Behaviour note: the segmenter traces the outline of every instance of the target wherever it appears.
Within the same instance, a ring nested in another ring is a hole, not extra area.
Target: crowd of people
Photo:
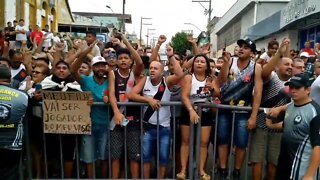
[[[39,26],[33,27],[31,32],[22,19],[17,22],[9,22],[0,35],[0,151],[4,158],[0,163],[0,179],[17,179],[23,150],[27,148],[24,139],[29,138],[32,155],[34,178],[45,178],[44,156],[47,160],[48,171],[47,178],[74,178],[75,158],[79,158],[83,165],[86,178],[95,178],[95,161],[100,161],[101,178],[108,178],[108,160],[111,160],[111,179],[123,178],[123,159],[126,154],[131,178],[153,178],[154,160],[158,153],[160,165],[158,175],[161,179],[167,177],[167,168],[170,161],[176,161],[176,178],[182,180],[188,178],[188,165],[190,142],[190,129],[201,125],[198,172],[200,179],[207,180],[211,178],[206,169],[208,158],[208,147],[211,142],[217,149],[217,160],[214,164],[220,179],[228,179],[228,161],[229,153],[234,153],[233,179],[240,179],[240,173],[247,151],[252,169],[252,179],[319,179],[320,151],[320,90],[320,44],[316,44],[314,50],[310,46],[310,42],[305,42],[305,47],[299,51],[290,48],[290,39],[285,39],[279,43],[275,38],[267,44],[267,51],[257,51],[254,41],[247,39],[239,39],[233,53],[224,51],[221,57],[214,59],[209,58],[208,50],[200,50],[194,38],[188,37],[187,43],[191,43],[193,54],[187,56],[176,53],[170,45],[166,45],[167,64],[162,64],[159,54],[160,47],[167,41],[166,36],[160,35],[154,48],[133,47],[123,34],[115,30],[110,33],[110,42],[102,43],[97,41],[95,32],[86,32],[86,38],[82,39],[65,34],[51,32],[48,25],[41,31]],[[43,134],[42,108],[38,105],[42,100],[42,91],[66,91],[91,92],[92,98],[87,103],[91,110],[91,124],[91,135]],[[199,108],[199,103],[207,103],[251,107],[250,112],[211,108]],[[142,114],[139,106],[124,106],[116,103],[129,101],[145,103]],[[174,108],[160,104],[172,101],[181,101],[183,106]],[[176,144],[176,159],[172,159],[172,140],[174,136]],[[106,106],[95,106],[92,102],[104,102]],[[265,160],[267,164],[267,172],[263,173]],[[213,129],[217,129],[216,142],[214,135]],[[79,150],[79,157],[75,157],[75,150]],[[63,160],[63,166],[58,162],[61,156]],[[175,126],[176,136],[171,135]],[[140,171],[143,160],[143,175]],[[260,111],[259,107],[264,107],[265,111]],[[154,145],[159,141],[159,149]],[[61,167],[64,173],[59,175]],[[173,127],[173,117],[176,121]],[[28,134],[23,133],[27,128]]]

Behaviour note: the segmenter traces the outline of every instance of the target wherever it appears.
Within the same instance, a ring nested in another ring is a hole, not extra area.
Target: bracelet
[[[158,43],[155,45],[160,47],[161,45]]]

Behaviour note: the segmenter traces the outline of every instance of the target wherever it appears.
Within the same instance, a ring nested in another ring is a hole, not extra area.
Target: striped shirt
[[[312,100],[311,102],[300,106],[297,106],[292,103],[288,105],[284,121],[284,129],[281,142],[281,147],[278,162],[276,179],[287,179],[300,180],[305,174],[310,164],[312,151],[315,146],[320,146],[320,106]],[[319,168],[314,175],[314,179],[320,179],[319,172]]]

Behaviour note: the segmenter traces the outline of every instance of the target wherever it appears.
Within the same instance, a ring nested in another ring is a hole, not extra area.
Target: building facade
[[[216,50],[214,49],[212,50],[217,52],[215,57],[221,56],[223,48],[232,53],[238,39],[252,37],[249,30],[252,26],[262,21],[266,18],[270,16],[284,8],[290,0],[239,0],[223,15],[215,25],[211,34],[211,37],[217,36],[211,39],[211,44],[216,44]],[[215,38],[217,40],[214,42]]]
[[[4,17],[0,19],[0,27],[5,27],[7,22],[15,20],[24,19],[26,24],[24,25],[33,27],[38,24],[43,29],[45,25],[49,25],[52,31],[58,31],[58,24],[61,20],[65,23],[69,23],[73,22],[73,18],[70,9],[69,5],[68,0],[0,0],[0,17]]]
[[[256,35],[254,39],[257,43],[257,47],[260,48],[264,46],[271,38],[275,38],[279,41],[282,41],[283,38],[287,37],[291,39],[291,48],[298,50],[302,49],[304,47],[304,43],[308,40],[313,48],[315,43],[320,43],[320,5],[319,0],[291,0],[283,9],[277,12],[272,16],[265,19],[260,23],[255,25],[250,28],[250,32],[254,33]],[[272,28],[266,29],[265,27],[272,22]]]

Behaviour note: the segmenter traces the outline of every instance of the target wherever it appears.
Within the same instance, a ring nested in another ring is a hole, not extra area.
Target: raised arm
[[[194,55],[199,55],[201,52],[197,45],[197,44],[192,35],[189,35],[187,38],[188,42],[192,45],[192,50]]]
[[[166,78],[166,82],[169,88],[169,89],[174,85],[178,84],[183,77],[184,74],[180,65],[179,61],[178,61],[175,59],[172,47],[168,46],[167,49],[167,55],[170,62],[173,66],[173,74],[169,76]]]
[[[86,57],[86,56],[92,49],[95,44],[94,42],[93,44],[92,44],[87,48],[79,53],[79,52],[77,53],[76,60],[72,63],[71,67],[72,71],[72,73],[76,81],[81,82],[82,79],[80,74],[79,71],[78,71],[81,66],[82,63]]]
[[[124,44],[125,44],[127,48],[130,52],[131,54],[131,58],[134,60],[135,66],[133,70],[134,75],[136,78],[140,77],[140,76],[144,70],[143,62],[140,56],[137,52],[132,46],[129,42],[125,37],[126,36],[122,35],[122,39]]]
[[[272,71],[274,71],[276,67],[281,60],[281,56],[285,56],[289,50],[289,47],[290,39],[285,38],[282,42],[278,50],[274,56],[273,55],[271,59],[263,68],[262,73],[262,77],[264,81],[269,80],[271,76]]]
[[[218,76],[218,80],[219,84],[220,85],[224,84],[227,80],[229,72],[229,68],[231,64],[231,56],[229,52],[223,52],[223,57],[222,55],[224,62],[221,68],[220,72]]]
[[[167,39],[165,35],[160,35],[158,39],[158,41],[156,45],[153,49],[152,54],[151,54],[149,62],[151,63],[152,61],[156,61],[157,59],[158,54],[161,46]]]

